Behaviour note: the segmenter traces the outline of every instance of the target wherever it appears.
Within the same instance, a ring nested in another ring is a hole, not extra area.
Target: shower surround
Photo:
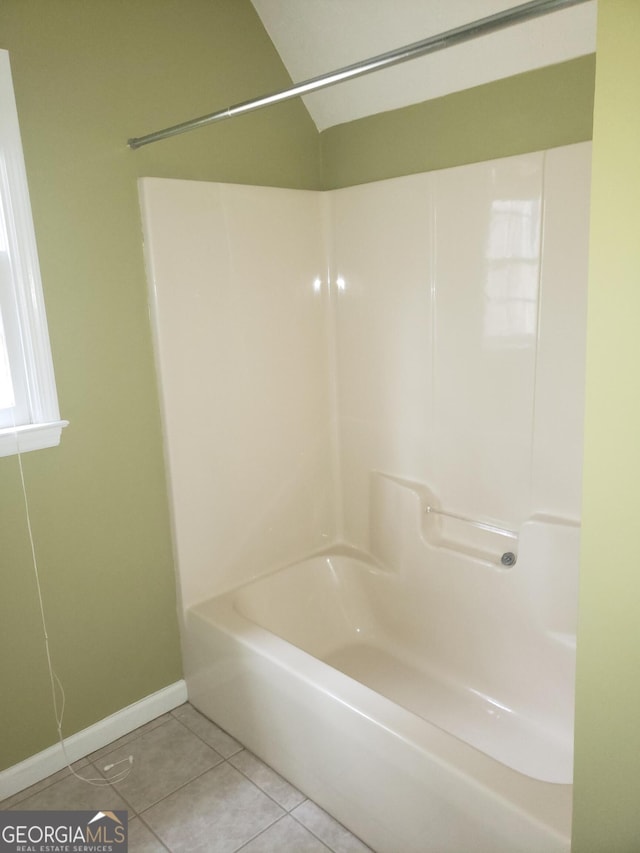
[[[581,473],[590,147],[589,143],[323,193],[149,178],[140,182],[174,531],[186,676],[192,701],[380,851],[522,851],[569,850],[573,691]]]

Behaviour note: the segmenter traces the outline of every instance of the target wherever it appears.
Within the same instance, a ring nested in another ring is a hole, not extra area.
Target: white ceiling
[[[319,130],[366,116],[416,103],[505,77],[595,52],[596,0],[583,3],[460,45],[334,86],[305,97],[304,101]],[[516,0],[251,0],[294,82],[299,82],[428,37],[520,4]]]

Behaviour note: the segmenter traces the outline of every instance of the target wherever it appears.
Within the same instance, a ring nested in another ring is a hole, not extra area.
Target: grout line
[[[172,853],[171,849],[167,846],[152,828],[140,815],[137,815],[135,819],[139,820],[148,830],[158,841],[164,849]]]
[[[361,839],[339,821],[323,809],[314,801],[310,799],[310,802],[323,812],[336,824],[345,832],[362,844],[366,850],[376,853],[377,852],[370,847]],[[331,851],[331,853],[337,853],[333,847],[331,847],[327,841],[315,833],[312,829],[291,813],[291,817],[293,818],[303,827],[315,837]]]
[[[216,769],[227,763],[225,759],[212,766],[183,783],[179,785],[171,791],[148,805],[137,814],[137,816],[141,816],[147,811],[152,808],[163,802],[174,794],[186,787],[193,782]]]
[[[177,718],[174,718],[182,727],[192,735],[198,739],[206,746],[214,752],[220,757],[221,761],[220,763],[227,760],[224,756],[215,749],[211,744],[206,741],[196,732],[192,729],[185,723]],[[238,753],[233,753],[234,755]]]
[[[277,818],[245,842],[239,847],[234,849],[231,853],[240,853],[244,849],[251,843],[273,827],[276,824],[289,814],[285,812],[285,813]]]
[[[182,720],[175,716],[173,711],[170,712],[171,716],[192,734],[203,742],[207,746],[219,755],[225,761],[237,754],[245,748],[239,741],[215,723],[207,718],[194,708],[188,703],[184,703],[190,705],[196,713],[200,714],[203,720],[214,726],[221,732],[234,741],[239,744],[238,749],[228,756],[224,756],[187,724]]]
[[[171,791],[148,805],[138,814],[143,815],[145,812],[163,802],[174,794],[186,787],[193,782],[201,778],[208,773],[215,769],[220,767],[225,762],[220,762],[198,774],[175,788]]]
[[[301,805],[308,800],[305,794],[294,786],[284,777],[279,774],[267,764],[260,759],[253,753],[245,747],[242,751],[244,751],[251,755],[263,764],[267,768],[281,779],[294,790],[299,792],[304,798],[301,802],[297,803],[289,809],[279,802],[241,769],[236,767],[227,759],[224,761],[243,776],[284,811],[286,814],[290,814],[291,811]],[[231,758],[237,756],[237,752]]]
[[[129,801],[116,787],[116,783],[109,783],[109,788],[124,802],[127,807],[127,811],[132,813],[135,818],[139,815],[131,805]],[[103,777],[107,781],[103,771],[93,762],[89,762],[89,766],[93,768],[98,775]]]
[[[323,839],[314,832],[311,828],[306,825],[293,814],[289,815],[302,827],[306,830],[321,843],[332,853],[336,853],[336,851]],[[357,838],[353,833],[349,833],[355,838]],[[343,827],[346,832],[351,832],[350,831]],[[339,824],[341,826],[343,825]]]

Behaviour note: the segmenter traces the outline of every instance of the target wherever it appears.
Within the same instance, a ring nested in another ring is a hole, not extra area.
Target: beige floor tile
[[[222,761],[222,757],[177,721],[171,718],[162,725],[156,727],[104,757],[98,766],[102,769],[105,759],[110,763],[133,756],[132,772],[121,782],[115,784],[115,788],[137,813],[147,808]]]
[[[320,839],[335,853],[373,853],[370,849],[327,813],[311,801],[307,800],[291,812],[292,816],[306,827],[316,836]]]
[[[330,853],[329,848],[298,823],[289,816],[285,816],[242,848],[239,853]]]
[[[128,843],[128,853],[166,853],[167,849],[139,818],[135,818],[129,822]]]
[[[144,820],[174,853],[232,853],[284,814],[281,808],[228,763],[223,763],[209,771],[151,808],[144,812]]]
[[[172,711],[173,716],[181,722],[224,757],[227,758],[243,749],[242,745],[199,712],[191,704],[187,703]]]
[[[247,750],[243,750],[229,759],[230,763],[257,785],[286,810],[289,811],[304,801],[306,797],[282,777]]]

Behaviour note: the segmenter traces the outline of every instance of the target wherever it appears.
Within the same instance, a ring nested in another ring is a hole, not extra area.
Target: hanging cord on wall
[[[67,751],[62,729],[65,706],[65,692],[61,681],[55,671],[53,666],[45,615],[45,611],[39,573],[28,498],[25,480],[19,434],[14,421],[14,427],[17,444],[17,454],[20,479],[25,510],[26,522],[31,551],[32,565],[34,572],[44,639],[53,708],[55,717],[58,737],[68,769],[79,780],[96,787],[108,787],[112,784],[123,781],[132,770],[133,756],[129,755],[126,759],[107,765],[102,769],[106,772],[121,764],[127,764],[127,767],[108,778],[96,777],[91,778],[81,775],[73,768]]]

